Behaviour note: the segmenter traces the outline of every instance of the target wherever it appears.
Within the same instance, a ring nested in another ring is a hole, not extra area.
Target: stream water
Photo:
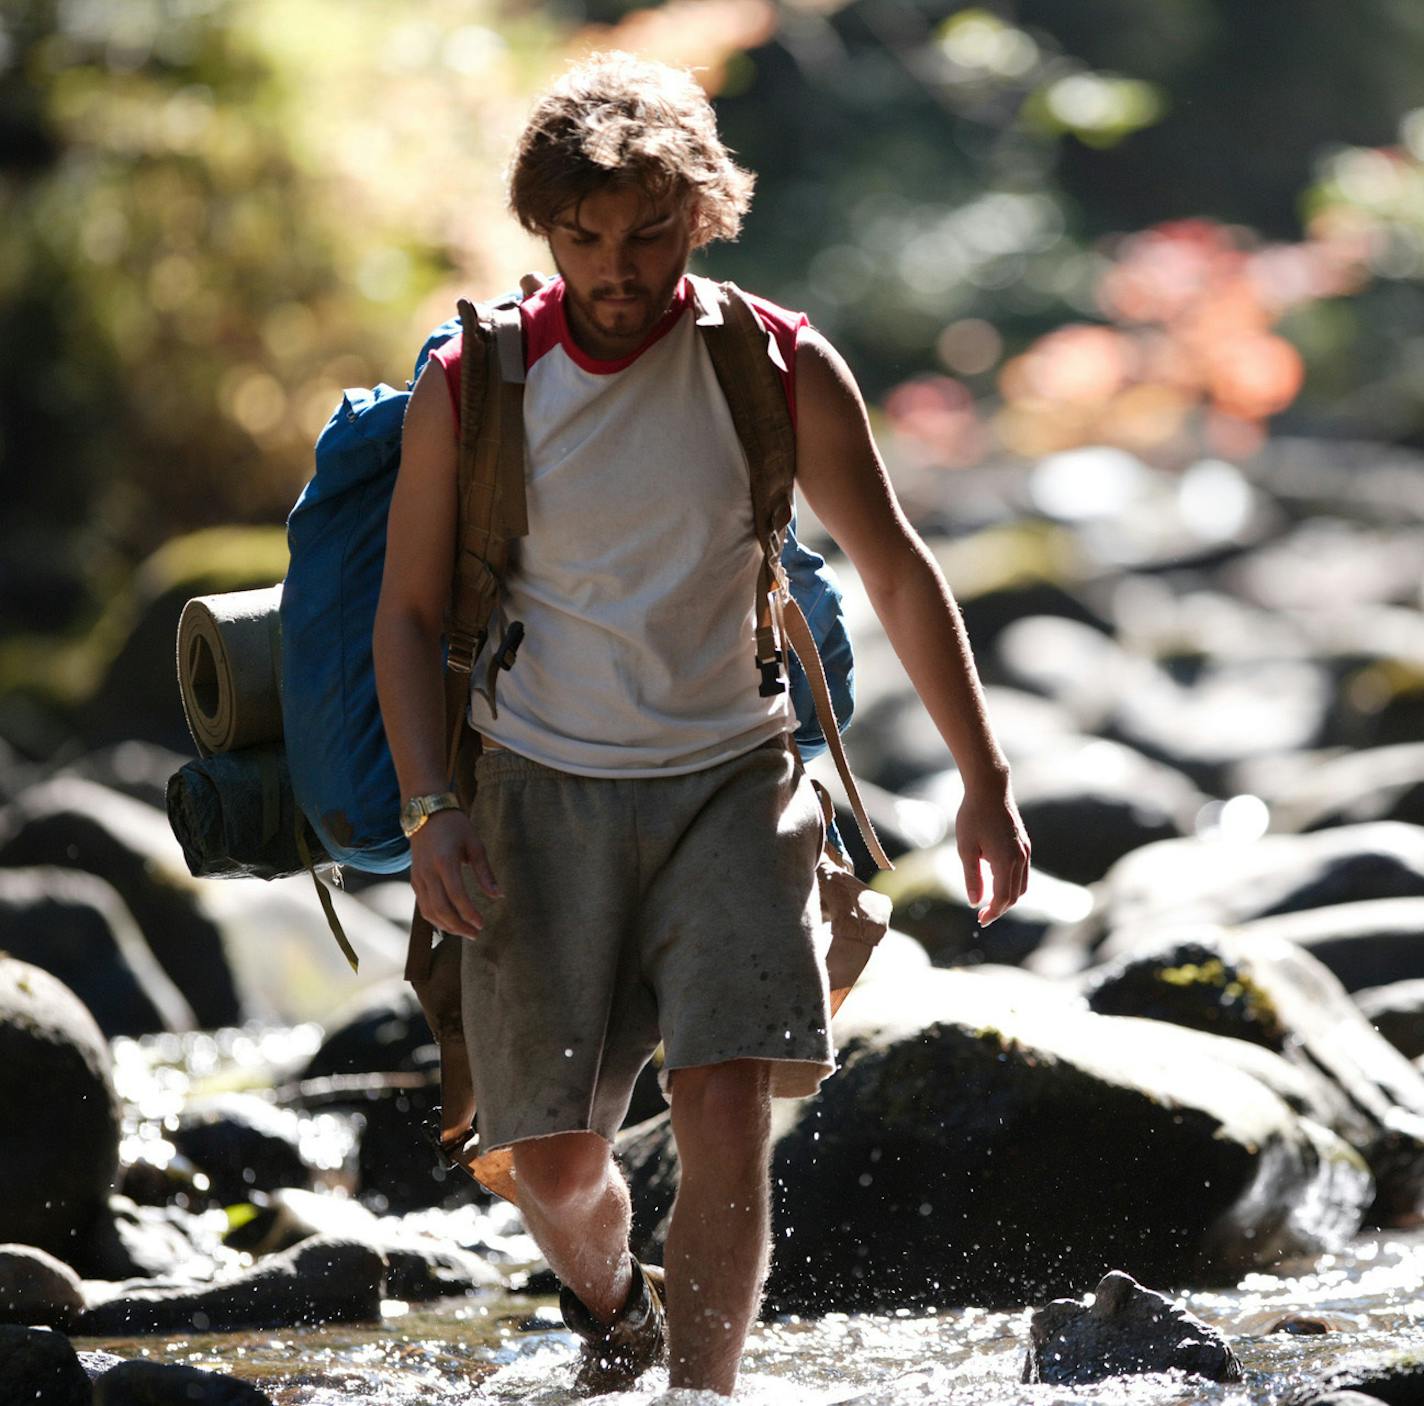
[[[1341,1374],[1383,1366],[1406,1352],[1424,1359],[1424,1234],[1424,1228],[1363,1234],[1342,1252],[1249,1275],[1233,1288],[1180,1291],[1185,1306],[1226,1334],[1245,1365],[1245,1381],[1226,1387],[1175,1374],[1122,1377],[1084,1388],[1020,1384],[1031,1307],[1012,1312],[947,1307],[934,1312],[789,1318],[758,1325],[749,1342],[737,1399],[755,1406],[907,1405],[928,1402],[1052,1406],[1081,1401],[1126,1406],[1184,1406],[1188,1403],[1281,1406],[1307,1401]],[[563,1406],[575,1399],[568,1389],[576,1342],[562,1327],[553,1299],[489,1290],[421,1305],[386,1300],[380,1322],[309,1330],[115,1339],[74,1339],[79,1351],[103,1350],[222,1371],[261,1386],[279,1406],[441,1406],[445,1403],[494,1402]],[[315,1039],[310,1028],[259,1035],[238,1033],[118,1043],[116,1065],[130,1109],[129,1136],[143,1140],[193,1092],[270,1079],[273,1057],[298,1053]],[[483,1244],[511,1267],[533,1260],[535,1251],[511,1208],[501,1205],[426,1212],[405,1219],[405,1227],[437,1230],[466,1245]],[[604,1399],[613,1402],[717,1402],[717,1396],[667,1390],[665,1373],[652,1373],[638,1391]]]

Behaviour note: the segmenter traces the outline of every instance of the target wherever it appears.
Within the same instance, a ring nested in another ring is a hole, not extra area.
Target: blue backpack
[[[398,469],[403,421],[411,388],[434,350],[465,330],[467,352],[473,321],[458,316],[440,325],[426,338],[405,391],[387,385],[349,390],[317,440],[315,472],[287,519],[290,564],[281,599],[283,712],[286,751],[295,798],[331,859],[373,873],[392,874],[409,866],[409,847],[398,825],[401,798],[377,699],[371,641],[384,561],[388,511]],[[825,560],[798,541],[793,514],[785,524],[780,560],[791,595],[809,625],[823,667],[836,722],[843,731],[854,708],[853,652],[844,621],[841,592]],[[794,737],[804,758],[828,746],[805,671],[794,653],[784,661],[797,724]],[[462,312],[482,320],[518,304],[512,295],[476,311],[463,303]],[[756,454],[732,405],[749,460]]]

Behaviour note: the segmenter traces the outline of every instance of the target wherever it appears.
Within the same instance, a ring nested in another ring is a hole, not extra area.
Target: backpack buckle
[[[785,655],[778,649],[770,659],[757,659],[757,666],[761,674],[761,682],[758,694],[763,697],[772,697],[786,692],[786,685],[781,676],[781,668]]]

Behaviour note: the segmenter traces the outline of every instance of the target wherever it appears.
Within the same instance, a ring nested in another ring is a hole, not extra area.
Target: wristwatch
[[[432,814],[442,811],[460,808],[460,801],[452,791],[434,794],[414,796],[405,804],[400,814],[400,825],[403,833],[408,839],[419,831]]]

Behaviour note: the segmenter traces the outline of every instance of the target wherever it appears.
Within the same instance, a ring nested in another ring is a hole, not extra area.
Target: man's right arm
[[[373,637],[377,691],[402,799],[448,790],[441,638],[450,595],[458,515],[457,444],[453,413],[441,366],[429,361],[415,386],[404,421],[400,467],[390,507],[385,563]],[[463,870],[466,865],[487,895],[499,896],[486,854],[467,817],[459,810],[436,813],[412,839],[412,884],[421,913],[440,930],[475,938],[483,925],[466,887]]]

